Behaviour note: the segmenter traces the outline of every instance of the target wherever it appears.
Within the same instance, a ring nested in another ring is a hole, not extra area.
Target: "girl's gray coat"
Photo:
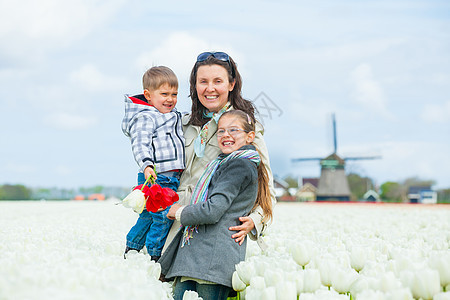
[[[246,245],[246,238],[241,246],[230,237],[234,232],[227,229],[232,226],[240,225],[239,217],[247,215],[253,206],[256,199],[258,187],[258,178],[256,164],[247,159],[235,158],[218,167],[211,180],[208,192],[208,201],[186,206],[181,213],[181,225],[198,225],[198,232],[194,232],[193,236],[185,246],[181,247],[183,228],[180,229],[174,239],[158,262],[161,264],[162,272],[168,278],[184,276],[200,279],[232,287],[232,275],[235,270],[235,265],[245,259]],[[256,149],[252,146],[245,146],[240,149]]]

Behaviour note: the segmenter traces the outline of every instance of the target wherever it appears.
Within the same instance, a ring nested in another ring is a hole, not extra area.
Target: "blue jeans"
[[[174,300],[182,300],[183,298],[184,292],[188,290],[197,292],[197,294],[205,300],[222,300],[220,299],[227,300],[229,293],[232,289],[226,286],[218,284],[202,284],[195,282],[197,281],[189,280],[180,283],[180,279],[181,278],[177,277],[174,284],[173,289],[173,296]]]
[[[149,212],[145,209],[140,215],[135,225],[130,230],[126,238],[126,245],[131,248],[139,250],[146,246],[148,254],[152,256],[161,256],[161,252],[172,224],[173,220],[168,219],[166,216],[170,207],[169,207],[162,211],[154,213],[153,212]],[[172,190],[176,191],[179,185],[179,175],[173,174],[176,175],[172,177],[159,174],[157,176],[156,183],[163,187],[171,188]],[[138,173],[138,185],[145,183],[145,178],[143,173]]]

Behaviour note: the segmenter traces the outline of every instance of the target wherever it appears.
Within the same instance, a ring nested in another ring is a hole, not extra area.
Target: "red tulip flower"
[[[154,184],[150,186],[144,185],[139,185],[133,189],[135,190],[138,189],[144,193],[146,200],[146,207],[147,211],[152,212],[157,212],[160,208],[164,209],[171,205],[179,199],[178,194],[171,189],[167,187],[163,188],[158,184]]]

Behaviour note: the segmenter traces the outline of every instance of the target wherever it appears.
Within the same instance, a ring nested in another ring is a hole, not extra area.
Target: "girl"
[[[264,212],[265,223],[272,218],[272,209],[267,172],[255,147],[252,143],[255,137],[255,121],[247,113],[237,110],[230,110],[221,116],[218,123],[217,138],[222,154],[208,165],[199,180],[193,192],[190,205],[184,206],[173,204],[166,217],[178,219],[183,226],[158,262],[161,264],[163,274],[168,278],[176,277],[173,287],[175,300],[182,299],[185,290],[195,290],[204,300],[213,299],[226,299],[232,290],[232,275],[236,264],[245,259],[246,245],[246,239],[243,240],[244,245],[240,246],[231,239],[228,227],[239,224],[239,217],[248,215],[258,205]]]

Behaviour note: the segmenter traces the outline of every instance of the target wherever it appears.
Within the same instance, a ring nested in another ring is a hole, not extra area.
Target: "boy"
[[[177,101],[178,81],[176,76],[172,70],[163,66],[153,67],[146,71],[143,77],[143,94],[134,96],[125,95],[125,115],[122,122],[122,132],[130,138],[134,157],[139,166],[141,171],[138,175],[138,185],[143,183],[151,175],[161,187],[167,187],[177,191],[180,176],[182,171],[185,167],[184,138],[182,130],[181,115],[175,108]],[[161,251],[173,221],[166,218],[169,207],[162,211],[154,213],[145,210],[140,214],[136,223],[128,233],[124,258],[130,250],[140,251],[145,245],[152,260],[157,261],[161,255]]]

